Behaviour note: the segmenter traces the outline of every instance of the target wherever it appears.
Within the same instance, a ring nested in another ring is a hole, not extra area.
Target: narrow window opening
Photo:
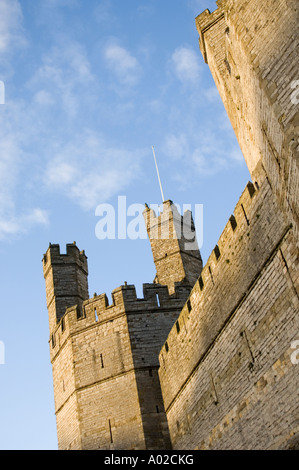
[[[179,321],[176,321],[176,328],[178,334],[180,332],[180,328]]]
[[[63,392],[65,392],[65,384],[63,379],[62,384]]]
[[[78,321],[81,317],[82,319],[82,313],[79,307],[77,306],[76,310],[77,314],[77,319]]]
[[[169,347],[167,341],[165,343],[165,349],[167,353],[169,351]]]
[[[97,313],[97,309],[95,307],[94,311],[95,317],[95,321],[98,322],[99,320]]]
[[[219,402],[217,393],[214,379],[212,373],[211,375],[211,380],[213,392],[213,396],[215,405],[217,405]]]
[[[228,60],[226,59],[228,58],[224,59],[224,62],[227,69],[229,73],[230,75],[231,73],[231,68]]]
[[[159,408],[157,404],[156,409],[157,413],[159,413],[159,411],[160,413]]]
[[[214,283],[214,281],[212,271],[209,265],[209,271],[211,278],[213,285]]]
[[[110,438],[110,442],[113,443],[113,437],[112,433],[111,422],[109,418],[108,420],[109,428]]]
[[[188,312],[190,312],[192,308],[191,305],[191,300],[189,299],[188,298],[187,303]]]
[[[51,339],[52,348],[56,347],[55,346],[55,336],[56,335],[52,334]]]
[[[65,329],[65,325],[64,318],[63,317],[61,323],[61,327],[62,333]]]
[[[159,295],[160,294],[156,293],[156,298],[158,307],[160,307],[160,302]]]
[[[204,284],[202,277],[200,275],[199,280],[199,285],[201,290],[203,290]]]
[[[240,335],[245,339],[246,345],[250,354],[252,361],[252,365],[255,363],[255,359],[251,348],[250,345],[247,335],[246,331],[245,330],[241,332]]]
[[[241,204],[241,205],[243,212],[245,218],[248,226],[250,225],[249,221],[246,214],[243,204]]]
[[[104,355],[100,354],[101,368],[104,368],[103,356]]]

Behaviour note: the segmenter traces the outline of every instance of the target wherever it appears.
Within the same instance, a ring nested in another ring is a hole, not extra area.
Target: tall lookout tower
[[[156,277],[155,282],[168,286],[170,293],[174,293],[176,283],[183,283],[187,286],[193,287],[201,272],[202,268],[202,259],[198,247],[193,219],[191,211],[187,211],[181,216],[176,206],[172,201],[168,200],[163,203],[163,212],[157,217],[154,210],[147,207],[144,213],[144,217],[156,268]]]
[[[60,449],[170,449],[171,445],[158,374],[159,363],[158,356],[168,334],[178,317],[202,268],[201,257],[197,245],[191,213],[179,214],[172,202],[168,201],[163,206],[163,212],[158,217],[147,206],[144,212],[145,221],[150,238],[157,273],[154,283],[143,284],[143,298],[137,298],[135,286],[126,283],[112,292],[112,302],[110,306],[106,294],[96,295],[89,299],[87,277],[87,257],[73,244],[67,245],[66,254],[61,254],[59,245],[50,245],[43,259],[50,332],[50,352],[53,374],[58,443]]]

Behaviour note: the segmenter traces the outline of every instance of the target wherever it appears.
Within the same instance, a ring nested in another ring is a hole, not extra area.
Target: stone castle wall
[[[290,440],[299,430],[295,415],[298,410],[298,372],[291,362],[291,342],[297,338],[299,330],[298,265],[298,255],[291,226],[284,223],[284,216],[278,209],[267,179],[257,191],[251,184],[247,186],[204,269],[177,321],[179,328],[174,325],[160,354],[160,380],[173,448],[178,449],[187,449],[269,448],[289,445]]]
[[[160,380],[173,448],[178,449],[244,449],[297,448],[299,444],[298,407],[298,372],[291,360],[291,341],[298,339],[299,330],[298,219],[298,108],[292,99],[298,64],[298,9],[294,1],[267,0],[261,3],[247,0],[218,0],[218,9],[211,13],[207,10],[196,19],[201,52],[210,69],[236,134],[254,183],[247,186],[190,296],[160,353]]]
[[[298,233],[299,195],[299,179],[298,160],[299,148],[298,133],[299,129],[298,102],[294,95],[294,88],[298,79],[298,23],[299,13],[297,0],[263,0],[262,3],[256,0],[218,0],[218,9],[211,13],[207,10],[197,17],[196,24],[199,34],[200,48],[212,74],[236,135],[253,181],[258,181],[267,175],[280,204],[289,219],[293,219],[294,230]]]
[[[106,293],[83,301],[82,287],[87,286],[87,258],[75,245],[67,245],[67,253],[61,255],[59,245],[50,245],[43,261],[49,312],[50,336],[50,355],[52,364],[59,449],[166,449],[171,447],[167,422],[161,392],[158,373],[159,364],[158,355],[167,335],[180,312],[191,290],[191,286],[185,282],[185,271],[175,271],[169,286],[156,283],[143,285],[143,299],[137,298],[135,286],[129,285],[122,286],[112,291],[112,302],[109,306]],[[176,266],[181,253],[176,249],[172,260]],[[64,315],[60,312],[64,301]],[[162,219],[155,216],[155,223]],[[179,241],[173,240],[177,247]]]

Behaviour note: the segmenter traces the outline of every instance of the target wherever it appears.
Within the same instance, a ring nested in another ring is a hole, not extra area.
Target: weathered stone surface
[[[201,283],[196,283],[189,297],[189,307],[185,305],[178,319],[180,330],[174,325],[160,354],[160,380],[173,448],[178,449],[250,449],[289,448],[289,439],[298,433],[298,372],[291,360],[291,343],[299,336],[299,284],[298,255],[292,226],[284,222],[284,218],[277,205],[267,179],[252,196],[246,187],[234,211],[236,226],[234,231],[229,221],[218,242],[220,255],[217,260],[214,250],[201,274]]]
[[[295,1],[267,0],[260,2],[253,0],[218,0],[218,9],[211,13],[207,10],[197,17],[196,24],[200,36],[199,43],[204,59],[209,66],[244,155],[254,183],[245,190],[221,236],[203,271],[178,319],[181,328],[179,333],[174,325],[160,354],[160,380],[173,448],[213,449],[299,448],[298,405],[298,370],[291,360],[291,343],[299,338],[298,211],[298,108],[292,96],[294,90],[293,81],[298,79],[298,6]]]
[[[43,261],[50,329],[50,353],[52,365],[59,449],[170,449],[171,445],[158,374],[159,363],[158,356],[166,337],[190,293],[193,284],[188,281],[189,271],[185,269],[189,259],[180,249],[181,241],[176,238],[174,224],[170,221],[170,240],[157,237],[154,242],[164,254],[166,249],[172,259],[169,267],[167,256],[156,263],[157,271],[163,272],[163,262],[170,277],[168,285],[162,285],[157,282],[143,285],[143,299],[137,298],[135,287],[131,285],[122,286],[112,291],[112,304],[109,305],[105,294],[88,299],[87,272],[87,258],[75,245],[67,245],[67,254],[61,254],[58,245],[50,245]],[[162,217],[164,222],[170,212],[166,211],[154,220],[154,224],[161,225]],[[198,275],[201,269],[200,252],[192,254],[197,263]],[[170,245],[175,247],[172,258]],[[181,215],[175,214],[181,225]]]

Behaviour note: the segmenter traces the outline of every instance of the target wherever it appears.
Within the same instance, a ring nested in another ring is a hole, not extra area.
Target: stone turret
[[[76,305],[80,311],[83,301],[89,298],[88,287],[88,271],[87,258],[84,251],[80,252],[75,242],[72,244],[68,244],[66,248],[66,254],[61,254],[59,245],[55,244],[50,244],[48,249],[43,258],[43,269],[46,286],[46,296],[49,315],[50,333],[54,330],[57,323],[63,316],[67,308]]]
[[[186,211],[182,217],[174,203],[169,200],[163,203],[163,211],[158,217],[153,210],[146,206],[144,213],[145,222],[152,249],[153,257],[156,268],[156,282],[163,285],[167,285],[170,293],[174,292],[176,283],[184,283],[192,288],[201,273],[202,267],[202,259],[198,247],[193,219],[190,211]]]
[[[59,449],[170,449],[171,445],[161,392],[158,372],[159,364],[158,357],[160,350],[190,293],[193,281],[202,268],[199,250],[195,253],[196,269],[191,260],[194,247],[188,252],[183,242],[194,242],[194,235],[185,240],[178,237],[180,229],[187,221],[187,213],[182,219],[174,206],[167,203],[162,217],[155,218],[152,227],[163,227],[163,236],[159,235],[151,242],[158,275],[155,283],[143,285],[144,299],[137,298],[135,286],[126,284],[113,290],[111,305],[105,293],[88,299],[87,260],[84,251],[80,252],[76,244],[67,244],[66,254],[61,254],[59,245],[50,245],[43,259],[43,263],[50,328],[50,356],[52,365],[58,440]],[[169,215],[171,240],[165,236],[166,220]],[[159,251],[165,255],[167,260],[159,260]],[[192,223],[188,229],[194,230]]]

